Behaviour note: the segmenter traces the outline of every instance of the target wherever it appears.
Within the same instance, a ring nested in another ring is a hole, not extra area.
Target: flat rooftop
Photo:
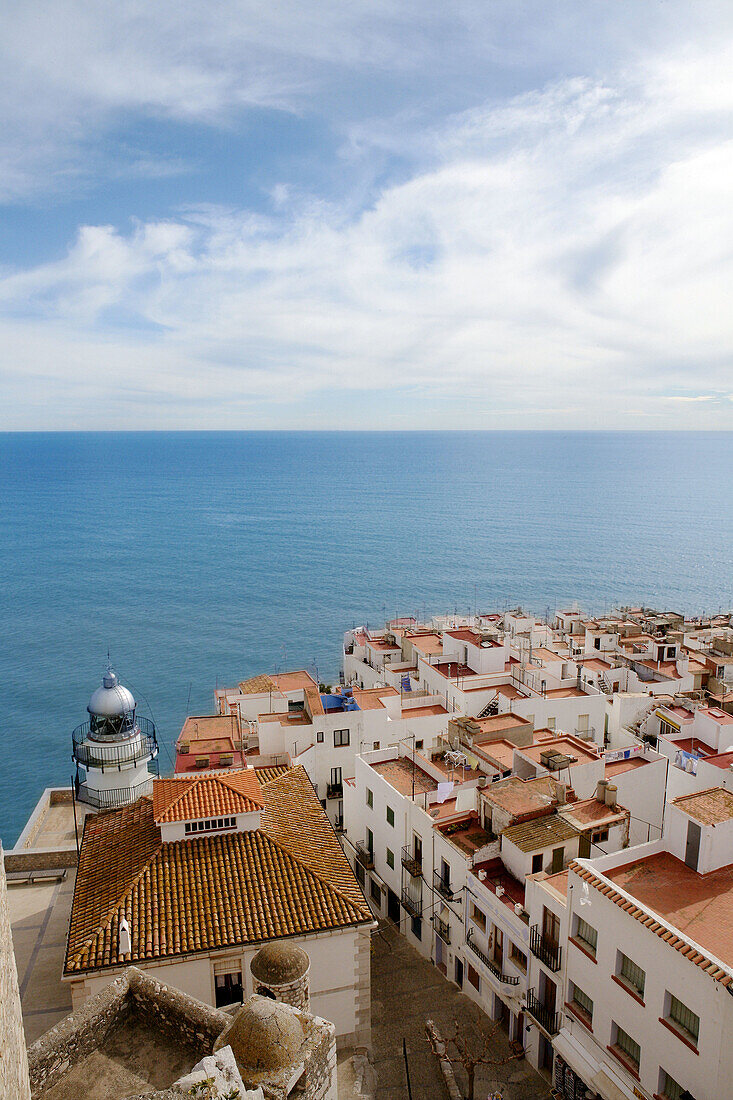
[[[587,693],[582,691],[576,687],[566,687],[562,688],[551,689],[546,692],[546,697],[551,698],[580,698],[585,697]]]
[[[574,738],[556,738],[551,741],[541,741],[535,744],[523,747],[518,747],[517,751],[536,763],[541,764],[541,755],[549,751],[575,758],[578,765],[600,760],[598,755],[589,751],[581,746]]]
[[[555,802],[553,781],[548,777],[543,777],[537,780],[522,780],[518,778],[510,778],[482,789],[484,799],[515,817],[521,817],[525,815],[538,815],[549,811]]]
[[[403,708],[401,714],[404,719],[443,715],[448,713],[444,707],[440,704],[431,704],[426,706],[409,708]]]
[[[608,825],[626,820],[630,812],[623,807],[612,808],[595,798],[589,798],[572,803],[568,803],[560,808],[563,817],[580,830],[593,826]]]
[[[471,855],[496,839],[482,827],[475,812],[461,819],[442,825],[437,823],[436,828],[448,839],[458,847],[466,854]]]
[[[498,857],[478,864],[472,868],[472,872],[482,883],[495,891],[497,886],[501,886],[504,892],[500,899],[504,904],[513,909],[515,904],[525,905],[525,886],[512,876]]]
[[[645,758],[637,756],[628,759],[610,762],[605,764],[605,777],[610,778],[623,773],[646,765],[652,762]]]
[[[413,765],[411,761],[403,757],[393,760],[378,762],[371,765],[372,769],[380,775],[396,790],[402,795],[411,796],[413,791],[417,794],[431,793],[437,790],[437,781],[427,773],[422,770],[418,764]]]
[[[563,871],[549,876],[542,880],[542,884],[552,889],[559,895],[566,899],[568,891],[568,885],[569,871]]]
[[[524,717],[508,712],[507,713],[469,720],[480,727],[481,733],[474,735],[474,742],[480,744],[495,737],[499,732],[528,726],[532,724]]]
[[[690,869],[680,860],[665,851],[604,872],[605,877],[610,880],[645,907],[649,909],[729,966],[733,965],[733,938],[720,932],[733,927],[733,864],[701,876]]]

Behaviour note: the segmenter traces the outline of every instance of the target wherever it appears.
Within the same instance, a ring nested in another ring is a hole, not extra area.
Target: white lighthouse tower
[[[159,754],[154,722],[136,715],[136,702],[131,692],[120,683],[110,666],[102,679],[102,685],[93,693],[87,708],[91,719],[75,729],[72,736],[72,754],[77,767],[76,792],[79,799],[99,808],[109,808],[127,804],[152,791],[152,776],[148,766]]]

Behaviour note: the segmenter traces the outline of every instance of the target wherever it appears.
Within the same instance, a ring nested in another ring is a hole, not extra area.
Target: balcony
[[[345,831],[343,818],[337,816],[334,821],[334,828],[335,832],[339,833],[343,833]]]
[[[402,848],[402,858],[401,856],[402,865],[412,877],[419,877],[422,872],[422,860],[421,856],[416,856],[408,845]]]
[[[373,851],[364,845],[357,842],[356,847],[356,858],[363,867],[369,870],[373,869],[374,867]]]
[[[499,981],[508,985],[519,985],[519,978],[505,973],[475,944],[472,938],[472,931],[470,929],[465,943],[471,950]]]
[[[560,968],[561,964],[562,949],[560,945],[547,937],[540,932],[539,925],[534,925],[530,932],[530,948],[533,954],[549,969],[553,972],[557,972]]]
[[[77,764],[102,770],[119,770],[123,767],[132,767],[146,760],[155,758],[158,754],[158,746],[154,722],[141,717],[136,719],[134,728],[125,733],[123,739],[119,740],[90,739],[90,723],[86,722],[76,728],[72,735],[72,755]]]
[[[153,783],[153,775],[134,787],[114,789],[90,789],[86,783],[76,782],[75,787],[76,798],[80,801],[100,809],[111,809],[129,805],[143,795],[152,795]]]
[[[449,882],[442,877],[439,871],[435,870],[433,873],[433,887],[435,891],[448,901],[455,902],[461,900],[460,891],[454,891]]]
[[[560,1029],[560,1014],[549,1008],[542,1003],[532,990],[527,990],[526,1010],[547,1033],[552,1036],[558,1033]]]
[[[414,917],[421,917],[422,913],[422,898],[413,896],[405,887],[402,892],[402,906]]]
[[[433,922],[436,933],[446,944],[450,944],[450,926],[448,922],[442,920],[436,914],[433,918]]]
[[[337,783],[331,783],[327,785],[327,799],[341,799],[343,796],[343,785],[342,781]]]

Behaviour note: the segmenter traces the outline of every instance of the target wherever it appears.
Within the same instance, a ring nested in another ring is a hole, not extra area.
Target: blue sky
[[[3,3],[0,50],[0,429],[161,428],[731,428],[733,424],[733,202],[733,6],[729,3],[621,0],[527,3],[520,0],[288,2],[86,4],[69,0]]]

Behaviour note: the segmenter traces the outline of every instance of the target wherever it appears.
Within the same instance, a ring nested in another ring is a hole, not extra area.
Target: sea
[[[601,432],[118,432],[0,434],[0,710],[3,726],[0,777],[0,838],[10,848],[45,786],[71,783],[71,731],[86,718],[86,705],[109,659],[159,731],[161,773],[172,771],[174,743],[186,715],[212,713],[213,689],[265,671],[306,668],[326,683],[337,682],[343,630],[361,623],[376,627],[395,616],[501,610],[519,605],[543,614],[573,603],[598,614],[620,604],[645,604],[695,613],[733,608],[733,433]]]

